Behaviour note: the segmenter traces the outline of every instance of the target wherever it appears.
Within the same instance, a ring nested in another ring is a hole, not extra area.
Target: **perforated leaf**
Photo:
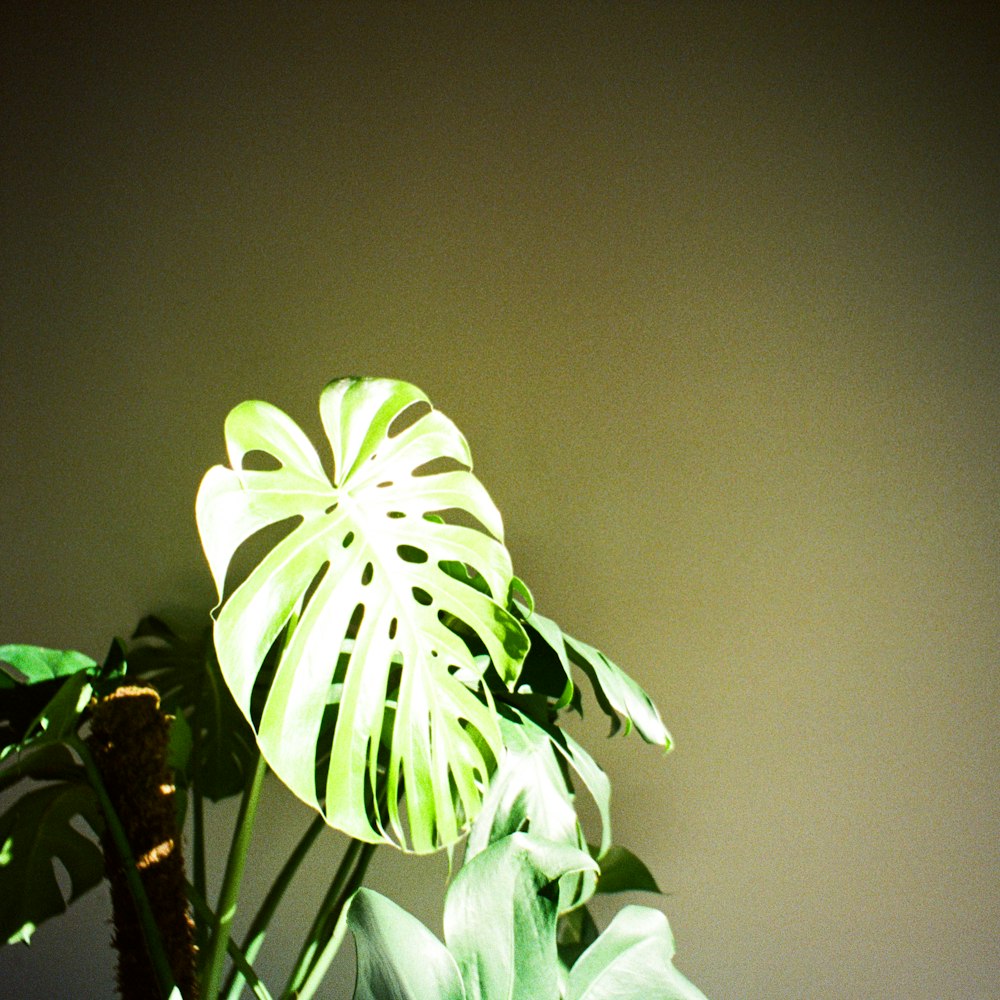
[[[322,812],[330,824],[365,842],[388,841],[422,853],[455,842],[479,809],[490,772],[502,753],[502,737],[482,673],[488,661],[508,685],[514,683],[529,644],[524,630],[506,608],[512,574],[498,510],[471,471],[470,451],[462,434],[414,385],[389,379],[348,378],[328,383],[320,398],[320,414],[333,451],[333,476],[328,477],[313,446],[291,418],[270,404],[252,400],[235,407],[225,422],[230,467],[214,466],[203,479],[197,501],[198,528],[220,596],[214,638],[221,670],[239,708],[254,723],[260,748],[273,770],[299,797]],[[227,574],[238,547],[263,528],[291,520],[295,524],[261,559],[234,591],[226,596]],[[252,705],[264,661],[276,644],[282,648],[258,719]],[[399,414],[420,403],[425,411],[409,425]]]

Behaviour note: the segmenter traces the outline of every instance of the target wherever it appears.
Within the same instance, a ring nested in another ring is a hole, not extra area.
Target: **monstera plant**
[[[106,875],[111,885],[122,997],[319,996],[329,965],[350,930],[358,947],[356,998],[411,997],[420,1000],[647,1000],[703,996],[672,966],[673,938],[660,910],[626,906],[601,934],[586,905],[595,892],[657,891],[654,879],[635,855],[612,840],[608,778],[587,752],[559,726],[563,713],[582,710],[581,674],[613,726],[667,749],[670,737],[647,694],[610,660],[536,611],[531,593],[513,571],[498,510],[475,475],[465,437],[413,384],[385,378],[344,378],[327,384],[320,397],[320,416],[333,456],[329,470],[300,427],[273,404],[249,400],[231,411],[224,426],[229,463],[209,469],[198,492],[195,516],[220,600],[201,636],[181,636],[158,618],[146,618],[128,643],[116,640],[102,665],[77,652],[18,645],[0,647],[0,790],[25,782],[0,822],[0,929],[8,943],[22,941]],[[253,967],[272,920],[308,860],[311,847],[327,826],[348,835],[346,849],[279,995],[272,994]],[[231,936],[263,784],[272,773],[315,814],[238,945]],[[444,898],[444,943],[393,902],[361,885],[377,845],[418,853],[461,848],[463,856]],[[240,804],[216,902],[208,902],[206,803],[238,795]],[[600,830],[591,843],[576,812],[576,796],[584,788],[596,804]],[[185,829],[194,855],[190,881],[182,855]],[[71,876],[68,894],[53,876],[57,860]]]

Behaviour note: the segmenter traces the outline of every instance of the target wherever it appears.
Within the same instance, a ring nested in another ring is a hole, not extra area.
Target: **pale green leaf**
[[[456,962],[442,943],[414,917],[390,900],[376,892],[362,888],[353,896],[346,909],[346,921],[355,938],[357,950],[357,977],[353,1000],[465,1000],[466,996]]]
[[[521,625],[506,608],[512,573],[498,510],[472,472],[468,444],[450,420],[431,408],[401,430],[393,422],[414,403],[429,404],[418,388],[396,380],[350,378],[329,383],[321,395],[320,412],[334,455],[334,475],[328,479],[313,447],[290,418],[270,404],[250,401],[235,408],[225,423],[230,468],[216,466],[205,475],[196,504],[199,529],[222,602],[214,631],[221,672],[243,714],[253,721],[252,700],[263,662],[279,638],[284,645],[256,729],[260,748],[271,767],[296,795],[323,813],[329,823],[367,842],[387,841],[423,853],[455,842],[479,809],[490,773],[502,752],[502,737],[482,674],[488,661],[507,684],[514,684],[529,642]],[[269,550],[235,591],[226,596],[227,576],[235,552],[253,533],[296,518],[292,530]],[[277,468],[245,468],[249,453],[264,453]],[[458,509],[487,530],[453,522],[445,512]],[[455,563],[474,571],[476,586],[461,580]],[[331,737],[326,724],[336,718]]]
[[[582,748],[567,734],[557,729],[545,730],[518,712],[500,717],[506,750],[484,801],[483,810],[473,825],[466,847],[466,860],[473,858],[490,844],[516,831],[528,831],[535,837],[566,844],[582,851],[587,851],[587,843],[577,815],[574,793],[567,783],[557,755],[562,756],[584,782],[598,807],[602,823],[601,855],[610,845],[610,785],[605,774]],[[559,909],[563,912],[579,905],[592,895],[596,885],[596,875],[591,871],[569,873],[560,880]]]
[[[626,906],[618,913],[606,929],[579,958],[569,972],[566,1000],[706,1000],[703,994],[673,966],[674,943],[667,919],[660,911],[641,906]]]
[[[520,832],[495,842],[464,864],[446,894],[444,916],[445,940],[459,967],[469,1000],[521,1000],[555,998],[559,990],[556,935],[558,880],[567,873],[597,870],[591,856],[568,845],[544,841]]]
[[[591,680],[597,700],[612,722],[612,734],[622,725],[619,716],[623,716],[626,734],[633,724],[642,738],[648,742],[670,749],[672,741],[655,705],[647,693],[627,674],[599,650],[579,640],[566,636],[566,648],[571,661],[581,668]]]

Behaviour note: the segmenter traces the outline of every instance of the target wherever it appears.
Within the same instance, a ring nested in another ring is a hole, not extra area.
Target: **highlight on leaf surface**
[[[489,777],[503,751],[503,737],[483,672],[490,663],[505,684],[514,685],[529,644],[526,631],[506,606],[513,573],[498,510],[471,470],[470,448],[457,428],[413,384],[385,378],[345,378],[327,384],[320,397],[320,415],[334,456],[331,476],[301,429],[284,412],[265,402],[247,401],[231,411],[224,426],[230,466],[214,466],[203,478],[196,505],[199,533],[220,597],[214,630],[220,669],[238,706],[254,727],[264,759],[297,796],[323,813],[328,823],[363,841],[391,843],[425,853],[455,842],[479,810]],[[290,529],[260,557],[236,588],[229,578],[235,557],[249,539],[278,524]]]

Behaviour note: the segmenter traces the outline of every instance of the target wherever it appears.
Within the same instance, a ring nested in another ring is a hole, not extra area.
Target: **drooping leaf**
[[[558,880],[568,873],[597,869],[589,855],[568,845],[548,842],[520,832],[495,842],[464,864],[446,894],[444,914],[445,941],[460,970],[468,1000],[503,1000],[507,998],[555,998],[558,994],[559,982],[556,935]]]
[[[467,1000],[457,964],[445,946],[418,920],[389,899],[374,891],[362,887],[352,898],[345,910],[347,926],[354,934],[357,950],[357,976],[353,1000]]]
[[[544,695],[550,702],[553,713],[572,706],[579,712],[579,695],[573,682],[570,664],[566,654],[562,631],[554,621],[535,613],[533,596],[524,581],[515,576],[511,588],[511,606],[521,619],[530,640],[530,648],[523,665],[518,687],[521,691],[525,690]]]
[[[617,914],[606,929],[580,957],[569,972],[566,1000],[706,1000],[703,994],[673,966],[674,942],[667,919],[660,911],[641,906],[626,906]]]
[[[589,677],[598,703],[611,722],[611,736],[624,726],[626,734],[634,726],[645,741],[670,749],[672,740],[651,698],[634,680],[599,650],[563,632],[558,625],[521,601],[515,601],[514,606],[530,631],[537,660],[544,664],[547,675],[554,675],[556,663],[571,683],[569,663],[575,665]],[[545,658],[541,657],[537,636],[552,653]],[[561,700],[565,704],[568,699],[564,693]]]
[[[528,831],[532,836],[568,845],[580,851],[589,850],[575,807],[575,796],[560,765],[560,756],[584,782],[598,807],[602,822],[600,854],[610,846],[610,785],[605,774],[582,748],[567,734],[556,728],[544,729],[512,709],[500,718],[506,751],[485,799],[482,811],[472,827],[466,846],[466,859],[470,860],[491,844],[515,832]],[[587,870],[563,875],[559,886],[559,911],[564,912],[582,903],[593,894],[597,881],[595,872]]]
[[[96,842],[70,825],[78,815],[95,831],[101,830],[102,820],[95,793],[87,784],[60,782],[40,787],[20,796],[0,818],[0,937],[8,943],[29,941],[34,930],[46,920],[65,911],[68,905],[102,880],[104,870],[103,853]],[[65,895],[57,880],[53,863],[58,858],[70,876],[70,890]]]
[[[214,638],[222,673],[242,713],[254,722],[253,693],[265,658],[279,640],[282,648],[256,729],[259,746],[271,767],[296,795],[323,813],[329,823],[367,842],[387,841],[423,853],[455,842],[479,809],[489,775],[502,751],[501,733],[481,672],[488,661],[507,684],[514,683],[529,643],[522,627],[506,607],[512,573],[498,511],[472,472],[468,445],[452,422],[431,408],[401,430],[397,418],[413,404],[430,404],[415,386],[394,380],[348,378],[329,383],[320,397],[321,418],[333,450],[334,474],[329,478],[309,440],[286,414],[267,403],[252,400],[233,409],[225,424],[230,467],[214,466],[203,479],[197,501],[198,527],[221,599]],[[231,594],[226,593],[227,575],[237,549],[263,527],[296,521]],[[486,530],[456,522],[447,512],[459,510]],[[476,583],[463,582],[454,564],[465,566]],[[262,453],[271,468],[250,468]],[[332,716],[336,717],[331,739],[324,732]]]
[[[627,674],[600,651],[579,640],[565,635],[567,652],[572,662],[581,668],[591,680],[596,698],[602,709],[611,720],[611,733],[615,733],[622,724],[622,716],[627,734],[633,725],[642,738],[647,742],[670,749],[672,741],[655,705],[647,693]]]

